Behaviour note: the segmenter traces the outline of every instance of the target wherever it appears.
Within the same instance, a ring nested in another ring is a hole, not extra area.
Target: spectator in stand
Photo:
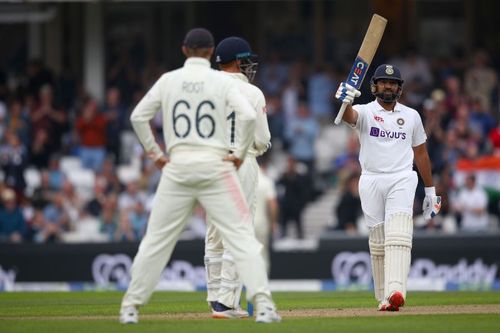
[[[69,218],[69,221],[72,229],[78,223],[81,218],[83,205],[84,203],[82,199],[78,194],[78,193],[75,189],[74,185],[68,180],[64,180],[61,187],[61,192],[63,200],[63,204],[64,210]]]
[[[137,241],[137,239],[129,219],[128,212],[123,210],[120,214],[119,222],[117,230],[115,232],[114,236],[114,240],[120,242],[127,241],[131,242],[133,241]]]
[[[460,80],[457,76],[450,76],[445,79],[444,83],[445,87],[445,100],[444,100],[447,113],[443,114],[444,120],[443,126],[446,128],[451,120],[455,115],[457,111],[459,105],[465,101],[465,97],[462,91],[462,84]]]
[[[274,51],[271,54],[268,60],[260,67],[258,72],[259,86],[266,95],[268,94],[270,95],[277,96],[281,94],[286,82],[289,75],[289,70],[287,65],[281,61],[278,53]]]
[[[305,103],[299,103],[296,117],[293,117],[286,128],[286,136],[289,143],[289,152],[295,160],[302,162],[308,167],[308,174],[312,174],[314,170],[314,165],[315,155],[314,144],[319,132],[319,127],[316,121],[312,116],[308,107]]]
[[[51,202],[53,198],[57,191],[51,186],[50,181],[50,176],[48,170],[42,170],[40,174],[40,184],[34,191],[31,197],[31,201],[35,209],[42,210]]]
[[[61,193],[56,193],[53,197],[51,202],[44,208],[43,212],[45,220],[55,226],[59,233],[71,230],[71,222],[70,217],[64,206],[64,195]]]
[[[13,99],[10,105],[9,110],[6,121],[7,130],[13,133],[17,134],[20,139],[26,147],[29,147],[31,142],[30,139],[30,120],[23,111],[23,102],[19,99]]]
[[[28,224],[28,233],[27,239],[33,242],[38,243],[50,243],[57,242],[60,238],[60,229],[58,225],[54,223],[47,221],[42,210],[35,209],[33,217]]]
[[[134,206],[130,211],[128,215],[128,218],[135,235],[136,239],[141,240],[144,235],[146,231],[147,224],[149,215],[145,209],[144,205],[141,201],[137,201]]]
[[[337,176],[342,179],[348,178],[350,174],[355,173],[361,172],[361,168],[359,162],[359,155],[360,147],[359,138],[356,133],[351,133],[347,140],[347,144],[345,148],[344,152],[338,155],[333,162],[335,171]]]
[[[443,157],[444,165],[449,165],[454,166],[459,159],[465,155],[465,147],[461,143],[459,139],[455,130],[450,128],[446,133],[445,142],[444,148],[442,156]]]
[[[284,141],[284,135],[285,121],[281,102],[281,97],[278,95],[271,95],[266,97],[267,103],[266,107],[269,127],[271,134],[271,138],[274,146],[277,142],[281,148]]]
[[[26,182],[24,176],[24,172],[27,166],[28,154],[26,147],[22,143],[19,138],[15,133],[10,132],[6,134],[6,143],[0,147],[0,165],[4,173],[4,181],[6,185],[15,190],[19,203],[24,196],[24,190],[26,187]]]
[[[30,164],[34,165],[38,169],[46,169],[49,163],[49,159],[52,153],[52,149],[50,143],[49,137],[49,133],[44,129],[39,129],[34,132],[34,139],[30,147]]]
[[[489,231],[489,223],[487,210],[488,202],[487,193],[482,187],[477,185],[475,175],[471,174],[466,177],[466,178],[464,187],[459,190],[456,200],[454,202],[454,209],[460,216],[460,222],[461,230],[469,232],[474,232]]]
[[[108,185],[107,179],[101,176],[96,176],[94,183],[94,189],[93,191],[94,197],[89,200],[84,206],[84,214],[89,214],[94,217],[98,217],[102,214],[102,210],[107,198],[106,190]]]
[[[54,191],[59,191],[61,190],[66,179],[66,176],[60,168],[60,156],[58,155],[54,155],[50,157],[48,169],[49,183],[50,188],[56,190]]]
[[[495,128],[495,119],[491,113],[490,109],[487,108],[486,105],[487,104],[485,100],[478,97],[471,101],[471,107],[469,119],[470,119],[470,124],[473,124],[481,136],[480,143],[483,147],[487,139],[488,135],[493,128]]]
[[[440,109],[444,104],[437,103],[431,99],[426,99],[423,104],[423,108],[424,128],[427,134],[428,148],[429,157],[433,162],[433,166],[434,170],[440,170],[444,167],[443,152],[444,147],[443,144],[446,134],[441,125],[442,117],[442,113]]]
[[[144,206],[147,201],[147,195],[141,190],[137,181],[130,181],[126,186],[126,191],[121,193],[120,194],[118,200],[118,206],[121,211],[126,210],[130,210],[134,208],[137,202],[141,202]]]
[[[107,120],[106,125],[106,151],[113,157],[115,164],[120,164],[121,138],[121,133],[127,120],[127,113],[121,102],[121,97],[119,89],[115,87],[108,88],[106,95],[106,103],[103,109],[104,114]]]
[[[99,110],[96,101],[92,99],[88,99],[84,106],[81,114],[76,121],[76,129],[80,142],[80,157],[84,168],[92,169],[95,172],[100,171],[104,162],[106,155],[106,130],[107,122],[106,118]]]
[[[39,106],[33,111],[31,116],[33,136],[36,140],[39,137],[38,132],[43,131],[47,133],[47,140],[49,156],[59,151],[61,147],[61,139],[67,124],[66,121],[66,116],[64,112],[56,109],[54,106],[53,97],[53,91],[51,85],[45,85],[40,89],[39,98]],[[41,167],[48,167],[45,165]]]
[[[336,229],[344,231],[348,234],[353,235],[357,234],[357,220],[362,215],[361,204],[358,187],[359,181],[359,174],[355,173],[349,176],[346,181],[344,187],[339,203],[337,206],[335,211],[338,223]]]
[[[309,103],[309,107],[313,116],[320,122],[328,123],[331,119],[333,115],[333,104],[331,96],[331,92],[334,91],[338,84],[335,78],[333,69],[328,64],[317,68],[316,72],[309,79],[308,89]]]
[[[125,188],[121,182],[118,176],[118,172],[117,171],[116,166],[113,161],[114,160],[109,158],[104,161],[101,171],[97,176],[105,179],[107,183],[105,190],[105,194],[116,193],[114,194],[121,193]]]
[[[478,98],[484,102],[484,107],[489,110],[492,106],[492,97],[498,83],[498,78],[496,72],[489,64],[490,60],[487,52],[480,50],[475,53],[472,65],[466,72],[464,82],[466,95],[472,100]]]
[[[500,155],[500,123],[498,124],[497,124],[496,128],[492,129],[489,134],[489,141],[490,141],[493,148],[493,154],[496,155]]]
[[[1,194],[3,205],[0,209],[0,241],[4,241],[16,243],[22,242],[27,230],[26,223],[21,210],[16,201],[16,194],[12,189],[4,188]]]
[[[311,189],[311,185],[307,177],[299,173],[297,169],[297,162],[291,155],[288,159],[287,169],[278,182],[278,192],[280,195],[280,210],[281,214],[280,219],[280,236],[284,238],[287,234],[287,228],[290,222],[292,222],[296,225],[297,237],[300,239],[304,238],[301,214],[307,202]]]
[[[117,230],[119,219],[119,213],[117,207],[117,198],[116,194],[112,194],[107,196],[104,202],[102,213],[100,216],[100,220],[101,224],[100,228],[100,232],[107,235],[109,241],[113,241],[115,233]]]

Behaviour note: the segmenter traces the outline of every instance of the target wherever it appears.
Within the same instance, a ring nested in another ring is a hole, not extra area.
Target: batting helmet
[[[246,75],[249,81],[252,81],[255,75],[258,63],[254,61],[257,59],[257,55],[253,53],[248,42],[242,38],[238,37],[228,37],[221,41],[217,46],[215,50],[215,61],[219,64],[225,64],[235,60],[240,60],[239,67],[242,73]]]
[[[384,64],[379,66],[378,66],[373,75],[370,82],[372,94],[387,103],[391,103],[399,99],[402,93],[402,89],[404,81],[402,78],[400,70],[396,66],[388,64]],[[381,79],[385,79],[397,81],[399,87],[397,93],[389,95],[383,92],[377,92],[376,82]]]

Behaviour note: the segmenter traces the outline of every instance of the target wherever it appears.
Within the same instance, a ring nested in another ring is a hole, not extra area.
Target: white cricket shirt
[[[236,85],[240,91],[248,100],[256,112],[256,119],[254,141],[253,145],[249,149],[248,153],[254,155],[262,155],[267,150],[271,137],[267,119],[265,96],[259,88],[249,82],[247,77],[241,73],[237,73],[221,72],[236,80]],[[230,129],[229,137],[231,146],[235,146],[235,136],[237,135],[234,131],[233,125],[239,120],[233,117],[231,113],[228,118]]]
[[[255,111],[246,99],[235,86],[234,80],[218,71],[210,69],[210,63],[206,58],[192,57],[186,60],[184,66],[176,70],[164,74],[153,86],[138,104],[132,113],[131,120],[134,130],[149,156],[156,159],[163,154],[155,140],[149,122],[160,109],[163,114],[163,128],[166,145],[169,153],[178,148],[184,150],[204,150],[208,148],[220,152],[229,151],[227,136],[228,130],[228,115],[233,111],[238,121],[235,129],[241,134],[236,139],[236,147],[233,154],[240,158],[244,157],[254,138]]]
[[[424,143],[427,138],[420,116],[417,111],[399,103],[396,104],[393,112],[387,112],[376,100],[367,104],[352,106],[358,113],[358,119],[355,127],[358,132],[360,143],[360,150],[359,159],[363,174],[393,173],[412,170],[414,155],[412,147],[418,146]]]

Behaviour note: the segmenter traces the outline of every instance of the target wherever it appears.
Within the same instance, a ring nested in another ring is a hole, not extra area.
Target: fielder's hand
[[[441,197],[436,195],[435,191],[435,187],[425,187],[425,191],[426,195],[423,202],[423,215],[425,220],[429,220],[438,214],[441,208]]]
[[[343,82],[341,83],[340,83],[339,87],[335,95],[336,98],[343,103],[345,103],[352,104],[355,98],[360,96],[361,92],[350,85],[344,82]]]
[[[169,162],[169,158],[165,156],[161,156],[161,157],[154,161],[155,166],[160,170],[162,170],[165,165]]]
[[[226,161],[232,162],[236,168],[238,170],[243,162],[244,161],[238,158],[232,154],[228,154],[230,155],[225,156],[223,160]]]

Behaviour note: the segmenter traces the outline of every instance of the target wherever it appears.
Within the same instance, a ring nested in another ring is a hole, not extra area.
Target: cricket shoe
[[[281,318],[277,312],[275,308],[268,305],[263,305],[265,306],[258,307],[258,310],[256,316],[256,320],[254,320],[258,323],[266,323],[281,322]]]
[[[396,308],[391,305],[387,300],[385,300],[380,303],[379,303],[378,307],[378,311],[388,311],[392,312],[399,311],[399,308]]]
[[[120,317],[119,319],[120,323],[125,324],[137,324],[139,320],[138,319],[138,311],[136,307],[134,306],[129,306],[121,308],[120,313]]]
[[[399,311],[400,307],[404,306],[405,301],[403,296],[401,292],[397,291],[395,291],[389,296],[388,300],[384,301],[383,302],[379,304],[379,311],[394,311],[392,312]]]
[[[219,319],[236,319],[245,318],[249,317],[249,313],[240,307],[234,309],[226,306],[222,303],[215,301],[210,302],[210,303],[212,310],[212,318]]]

